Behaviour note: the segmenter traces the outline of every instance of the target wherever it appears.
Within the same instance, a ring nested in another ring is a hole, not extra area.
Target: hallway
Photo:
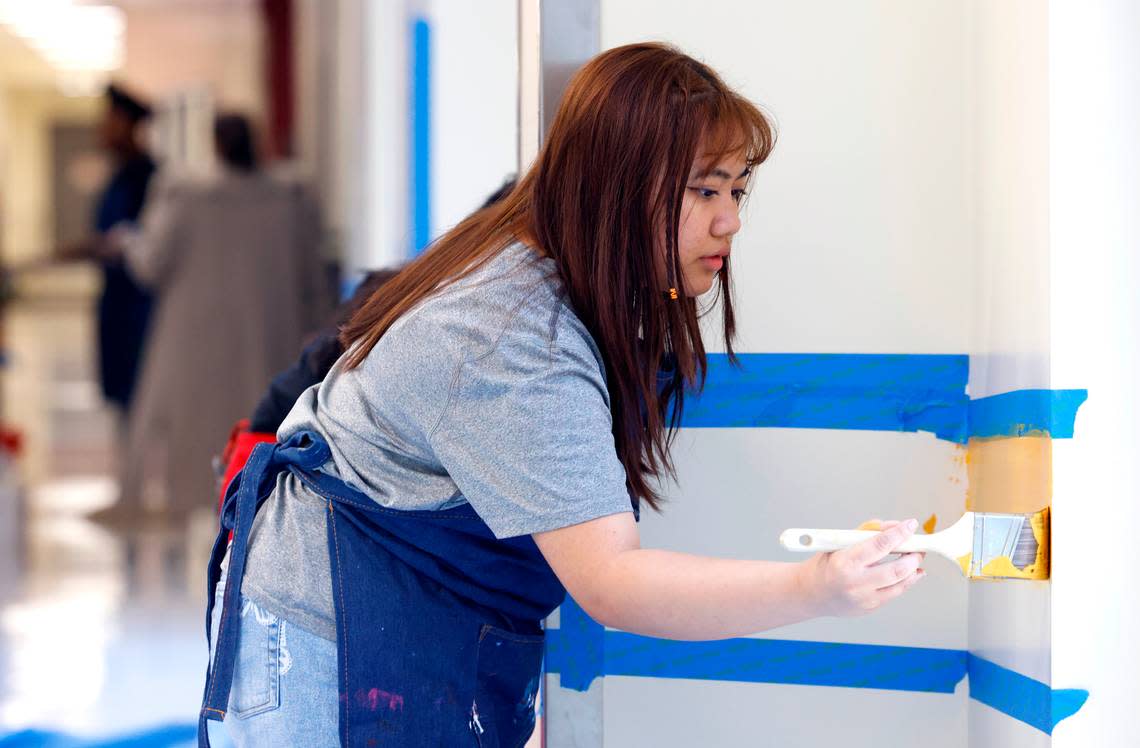
[[[23,297],[4,310],[3,327],[7,364],[3,371],[3,415],[5,424],[23,433],[23,454],[5,463],[0,496],[0,746],[81,746],[123,744],[150,746],[183,745],[192,740],[206,658],[203,630],[204,570],[213,532],[213,517],[204,513],[182,528],[155,524],[113,531],[88,520],[84,515],[111,502],[115,492],[113,443],[118,417],[104,407],[94,376],[90,303],[80,277],[61,275],[63,290]]]

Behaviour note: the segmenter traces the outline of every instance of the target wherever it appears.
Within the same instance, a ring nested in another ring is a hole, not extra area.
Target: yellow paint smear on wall
[[[1046,435],[990,438],[983,439],[975,438],[969,440],[966,457],[968,482],[966,506],[969,511],[1008,513],[1033,513],[1051,504],[1052,490],[1052,439]]]

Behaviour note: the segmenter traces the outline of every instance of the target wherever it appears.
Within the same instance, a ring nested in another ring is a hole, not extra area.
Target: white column
[[[600,0],[518,0],[519,82],[519,173],[525,173],[537,155],[545,133],[553,118],[565,87],[574,72],[601,49]],[[586,692],[560,688],[560,675],[550,675],[546,680],[543,728],[548,748],[601,748],[604,741],[604,680],[598,677]],[[548,622],[548,626],[558,626],[557,612]]]
[[[364,231],[361,258],[366,269],[396,264],[406,258],[408,239],[408,141],[407,124],[408,79],[407,44],[408,34],[406,5],[400,0],[382,3],[368,2],[363,24],[366,30],[365,59],[366,100],[363,121],[363,167],[366,175],[362,202]]]
[[[1034,0],[1013,0],[1001,3],[973,0],[969,5],[966,62],[969,70],[967,107],[971,242],[974,266],[969,394],[974,400],[1015,390],[1049,388],[1049,186],[1048,7]],[[973,654],[1042,683],[1050,683],[1050,582],[1006,580],[969,582],[968,647]],[[1030,442],[1003,440],[1000,444],[971,441],[967,458],[975,469],[970,476],[970,490],[983,511],[1018,511],[996,484],[1025,487],[1047,483],[1048,462],[1039,451],[1019,475],[1002,455],[987,450],[1028,448]],[[1030,748],[1049,746],[1049,735],[975,700],[969,700],[969,747],[993,748],[1009,745]],[[1050,495],[1037,495],[1033,510],[1047,506]],[[983,461],[993,465],[992,476],[977,468]]]
[[[1132,0],[1050,0],[1050,185],[1052,368],[1053,386],[1087,388],[1090,396],[1079,412],[1073,441],[1055,446],[1054,460],[1053,585],[1053,686],[1088,689],[1090,698],[1080,712],[1056,727],[1054,748],[1135,745],[1140,694],[1136,673],[1140,658],[1140,586],[1136,581],[1136,528],[1140,522],[1137,422],[1140,418],[1140,335],[1140,13],[1140,6]]]

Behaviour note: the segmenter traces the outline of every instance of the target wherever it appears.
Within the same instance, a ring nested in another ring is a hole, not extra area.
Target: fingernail
[[[918,526],[918,523],[916,519],[909,519],[906,523],[906,529],[912,532],[916,530]]]

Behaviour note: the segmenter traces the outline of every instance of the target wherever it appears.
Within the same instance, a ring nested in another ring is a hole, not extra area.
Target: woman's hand
[[[917,521],[912,519],[905,522],[881,522],[882,531],[874,537],[844,550],[818,554],[802,564],[802,583],[809,598],[814,599],[819,615],[840,616],[865,615],[902,594],[927,574],[920,567],[925,555],[921,553],[907,553],[888,560],[894,549],[912,535],[917,528]]]

